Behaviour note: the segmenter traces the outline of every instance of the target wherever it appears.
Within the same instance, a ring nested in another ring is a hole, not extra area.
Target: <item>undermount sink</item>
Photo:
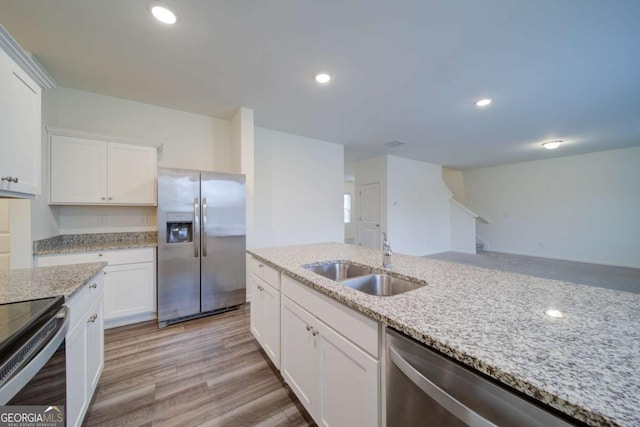
[[[322,264],[304,267],[305,269],[335,281],[339,281],[360,276],[369,275],[373,273],[372,269],[345,262],[331,262]]]
[[[385,274],[374,273],[372,268],[357,265],[346,262],[329,262],[321,264],[304,266],[305,269],[335,281],[343,285],[367,294],[377,296],[392,296],[420,288],[423,285]]]
[[[341,284],[371,295],[382,296],[392,296],[420,288],[422,285],[415,283],[386,274],[374,274],[372,275],[362,276],[342,281]]]

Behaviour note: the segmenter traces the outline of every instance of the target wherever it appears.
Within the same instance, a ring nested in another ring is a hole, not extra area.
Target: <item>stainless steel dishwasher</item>
[[[454,427],[461,426],[483,427],[496,426],[543,427],[570,426],[574,425],[524,398],[505,387],[496,384],[480,375],[432,350],[420,343],[392,329],[386,328],[386,397],[387,427],[404,426]]]

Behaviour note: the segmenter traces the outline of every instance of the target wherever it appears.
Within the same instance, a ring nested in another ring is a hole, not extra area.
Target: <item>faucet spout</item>
[[[383,260],[382,259],[383,268],[388,269],[390,269],[392,264],[391,263],[391,257],[393,253],[391,248],[390,243],[387,237],[387,235],[384,231],[380,230],[383,236],[382,252],[382,256]]]

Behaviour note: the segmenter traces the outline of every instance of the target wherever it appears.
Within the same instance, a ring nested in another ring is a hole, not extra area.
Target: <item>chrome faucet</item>
[[[391,248],[390,246],[390,242],[388,241],[386,233],[384,231],[380,230],[384,238],[382,246],[383,266],[383,268],[388,269],[392,268],[391,267],[391,257],[393,253]]]

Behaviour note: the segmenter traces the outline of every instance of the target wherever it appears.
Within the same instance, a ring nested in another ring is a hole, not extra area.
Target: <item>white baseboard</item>
[[[129,316],[113,319],[105,320],[104,324],[104,328],[108,329],[137,323],[157,319],[157,316],[155,312],[146,313]]]

